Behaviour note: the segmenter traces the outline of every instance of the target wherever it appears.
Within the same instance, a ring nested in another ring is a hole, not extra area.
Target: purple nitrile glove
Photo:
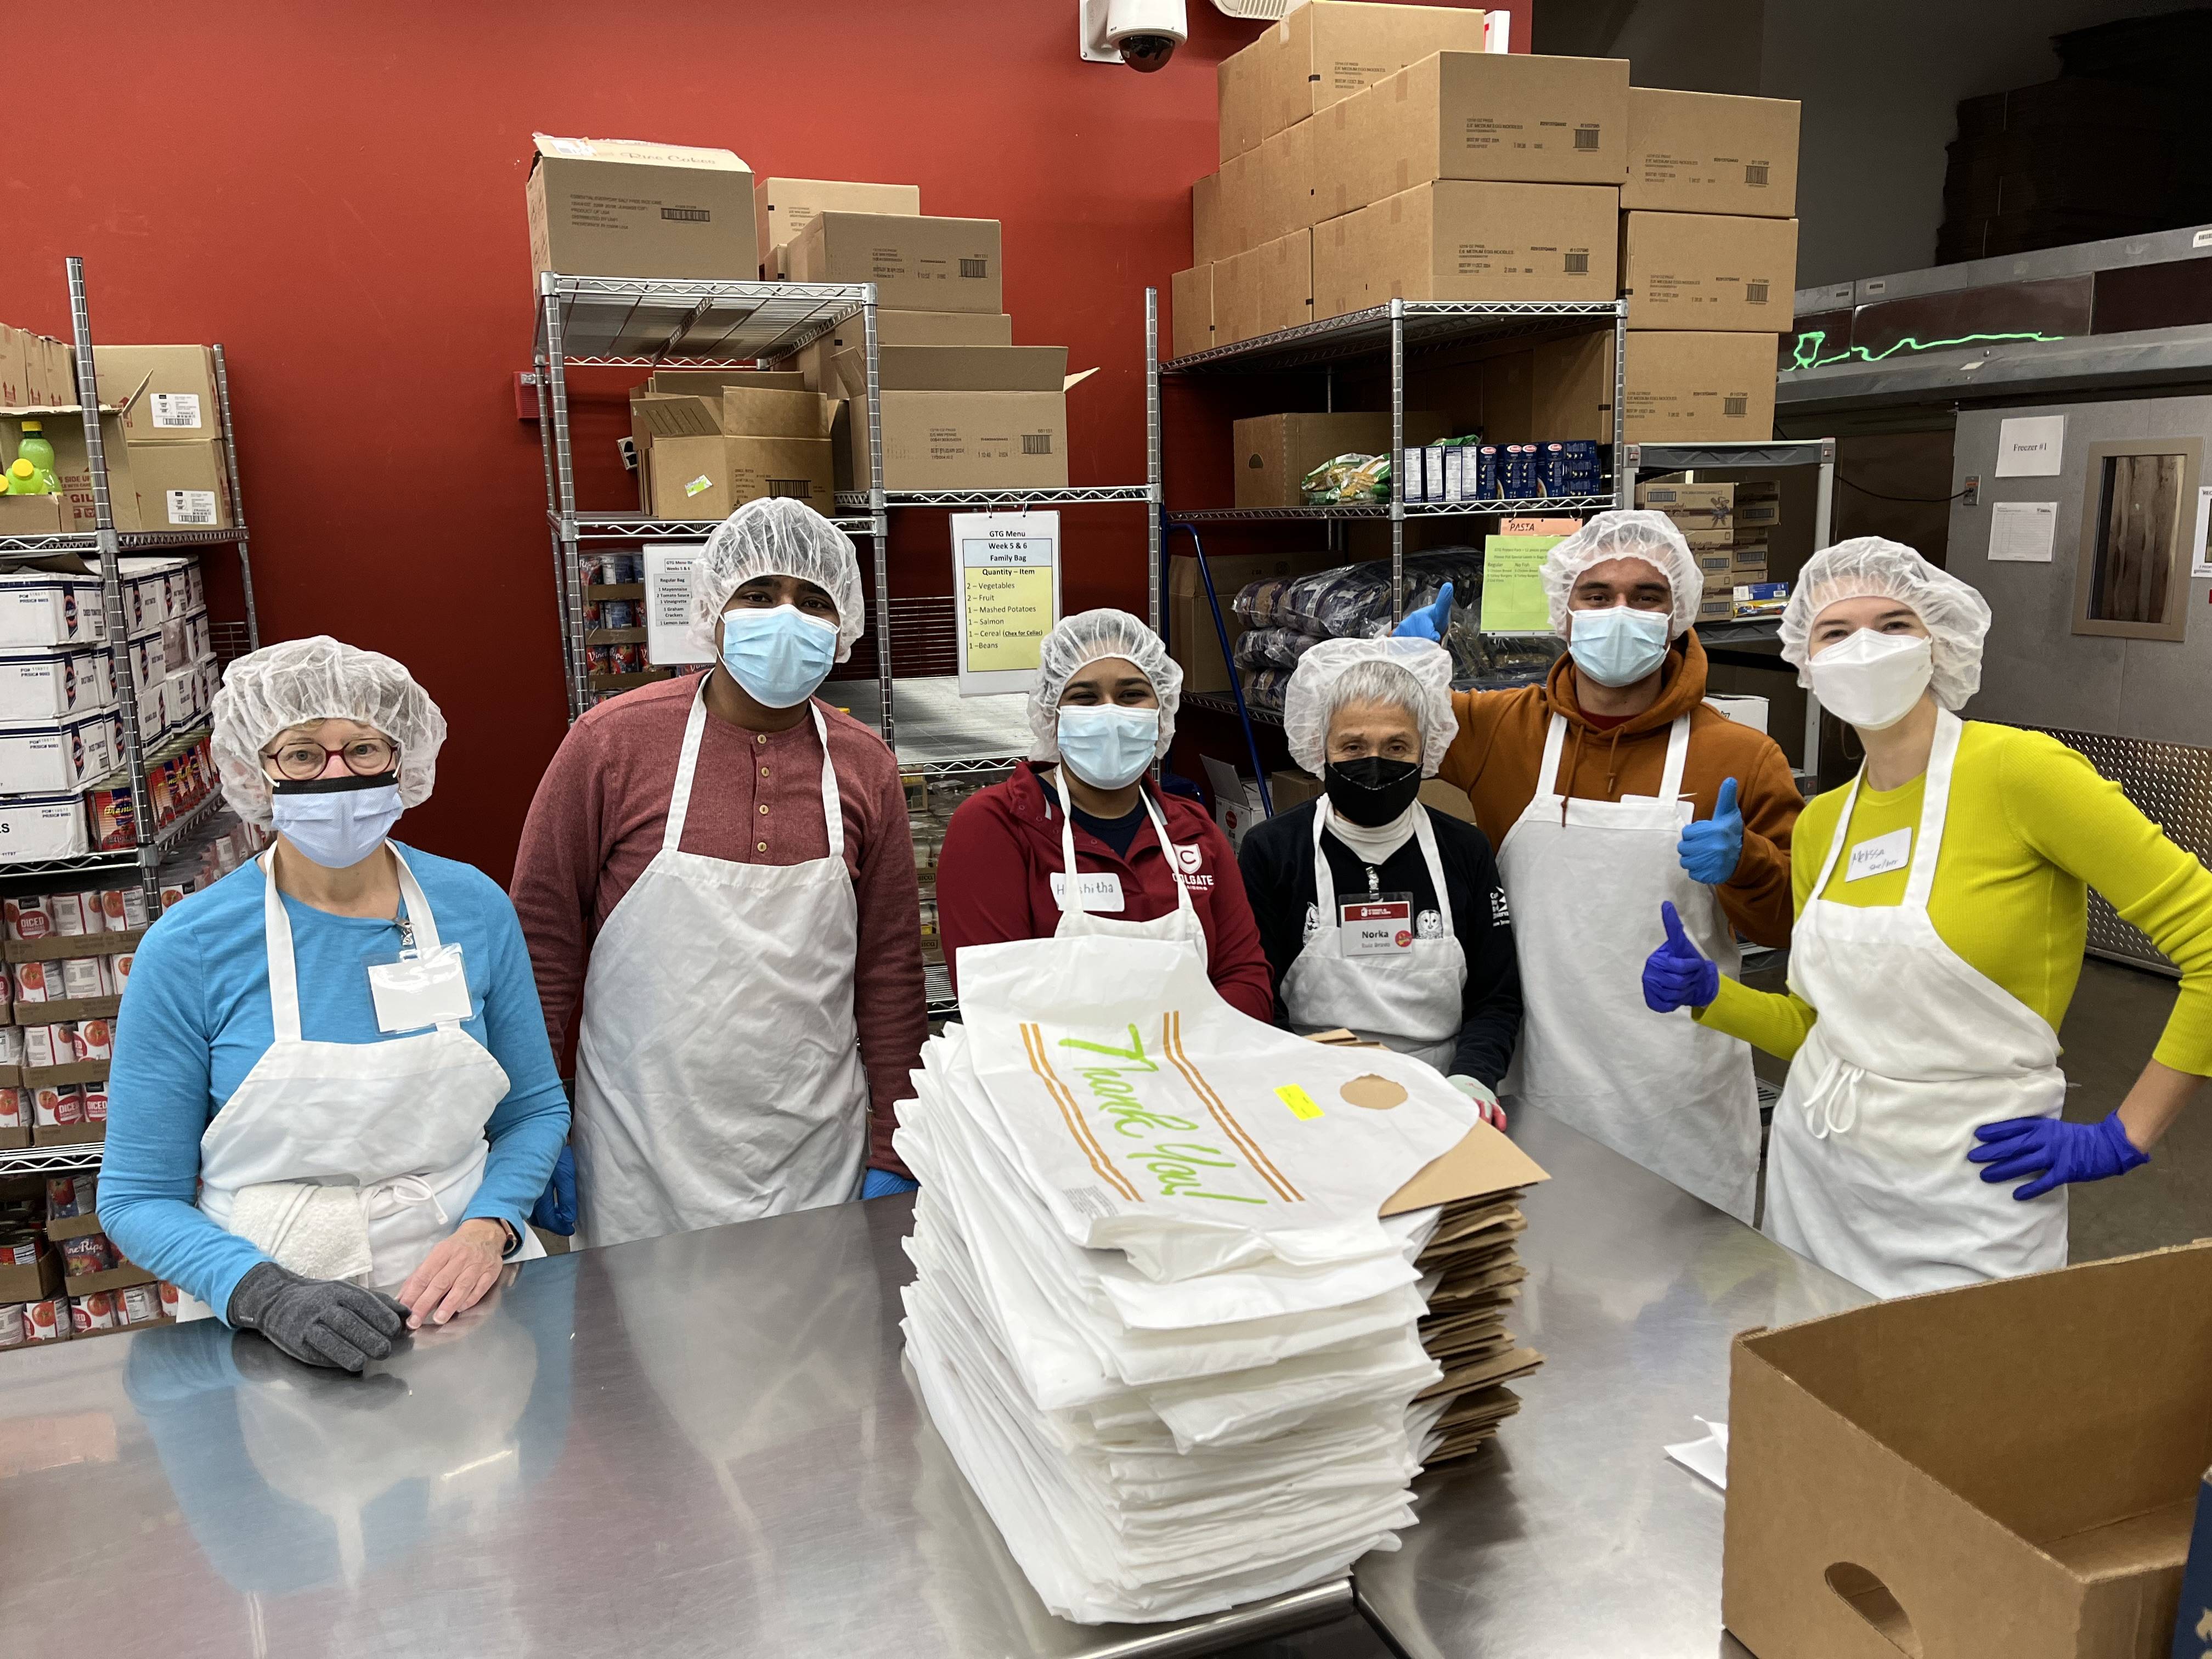
[[[1662,900],[1662,913],[1668,936],[1664,943],[1647,958],[1641,981],[1647,1006],[1656,1012],[1668,1013],[1685,1007],[1700,1008],[1710,1005],[1717,998],[1720,975],[1717,963],[1705,957],[1687,939],[1673,902]]]
[[[1729,777],[1720,787],[1713,817],[1710,820],[1695,821],[1684,828],[1678,844],[1678,858],[1682,867],[1698,882],[1717,885],[1733,878],[1741,856],[1744,839],[1744,820],[1737,804],[1738,780]]]
[[[1973,1133],[1981,1145],[1968,1150],[1969,1160],[1990,1165],[1981,1172],[1983,1181],[1994,1183],[2037,1175],[2015,1188],[2013,1197],[2023,1200],[2037,1198],[2063,1184],[2104,1179],[2121,1175],[2148,1162],[2149,1157],[2133,1145],[2116,1110],[2094,1124],[2070,1122],[2057,1117],[2014,1119],[1978,1126]]]
[[[1453,584],[1445,582],[1432,605],[1408,613],[1393,631],[1395,636],[1421,638],[1441,643],[1449,625],[1454,592]]]

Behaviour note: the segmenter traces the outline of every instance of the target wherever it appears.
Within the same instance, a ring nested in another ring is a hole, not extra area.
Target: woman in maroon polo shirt
[[[1269,969],[1235,858],[1223,833],[1197,802],[1158,793],[1145,774],[1170,745],[1182,674],[1156,634],[1129,613],[1103,608],[1066,618],[1043,641],[1039,682],[1030,696],[1031,759],[1007,779],[977,793],[957,810],[947,829],[938,866],[939,927],[957,990],[959,952],[963,946],[1081,933],[1134,934],[1185,940],[1202,952],[1212,983],[1229,1004],[1257,1020],[1272,1021],[1274,1006]]]

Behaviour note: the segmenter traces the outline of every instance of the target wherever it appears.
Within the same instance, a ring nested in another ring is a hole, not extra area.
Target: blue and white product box
[[[100,581],[94,578],[55,575],[38,571],[0,574],[0,647],[18,646],[48,647],[97,643],[106,636]]]
[[[1496,501],[1501,496],[1501,476],[1504,446],[1482,445],[1475,450],[1477,471],[1471,499],[1480,501]]]
[[[86,803],[82,794],[74,793],[33,796],[0,797],[0,864],[31,862],[82,855],[91,850]]]
[[[80,789],[107,775],[119,763],[122,750],[119,716],[110,711],[99,711],[65,720],[36,725],[0,726],[0,794],[40,795]]]
[[[0,652],[0,724],[27,724],[60,720],[110,707],[114,700],[112,662],[104,653],[88,651],[46,650]]]
[[[1471,446],[1458,446],[1442,451],[1444,466],[1445,492],[1444,499],[1454,501],[1462,501],[1474,499],[1469,470],[1475,451]]]
[[[1402,500],[1410,502],[1428,501],[1426,481],[1426,446],[1406,447],[1401,452]]]

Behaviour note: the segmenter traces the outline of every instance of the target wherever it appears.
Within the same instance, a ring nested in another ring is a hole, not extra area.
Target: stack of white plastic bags
[[[1047,1607],[1083,1623],[1184,1619],[1334,1577],[1416,1519],[1407,1499],[1421,1440],[1441,1444],[1455,1391],[1424,1346],[1425,1292],[1450,1276],[1414,1264],[1453,1210],[1377,1217],[1390,1195],[1477,1128],[1473,1107],[1430,1068],[1384,1050],[1322,1046],[1245,1018],[1219,1000],[1193,952],[1158,940],[1088,938],[997,945],[962,953],[963,1021],[927,1045],[914,1100],[900,1103],[896,1146],[921,1184],[908,1250],[918,1274],[905,1293],[907,1347],[933,1422]],[[1492,1245],[1504,1237],[1495,1203],[1477,1207]]]

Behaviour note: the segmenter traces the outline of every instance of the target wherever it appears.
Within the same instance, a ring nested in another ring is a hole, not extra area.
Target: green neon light
[[[1808,331],[1799,335],[1793,349],[1792,368],[1810,369],[1856,359],[1868,363],[1878,362],[1901,350],[1929,351],[1982,343],[2025,342],[2055,343],[2069,337],[2033,331],[1983,333],[1923,343],[1909,336],[1877,352],[1854,345],[1832,356],[1821,357],[1820,349],[1828,337],[1826,331]]]

